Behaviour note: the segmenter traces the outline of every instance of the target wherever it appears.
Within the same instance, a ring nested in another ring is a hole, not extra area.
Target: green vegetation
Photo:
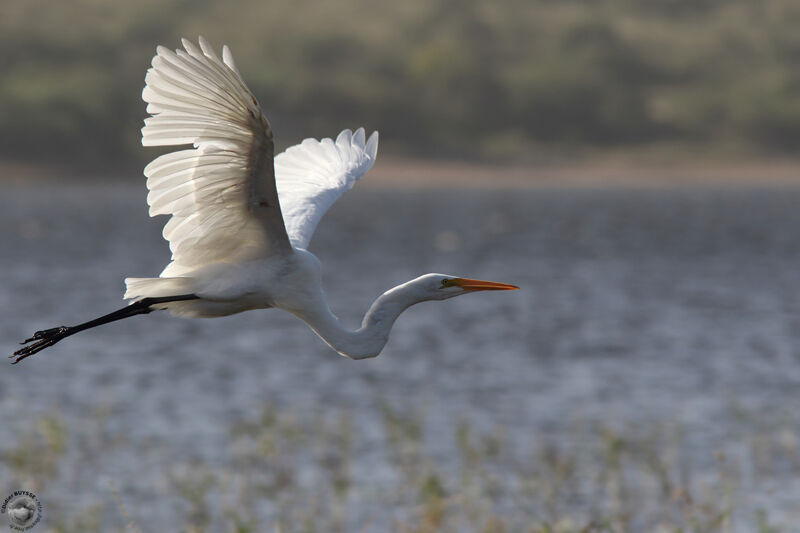
[[[47,515],[42,530],[54,533],[144,532],[165,530],[166,524],[154,521],[153,509],[136,498],[153,496],[175,511],[171,518],[186,532],[250,533],[259,531],[302,532],[391,531],[401,533],[425,533],[457,531],[525,533],[727,532],[743,530],[776,533],[787,530],[756,505],[761,487],[775,487],[799,468],[798,435],[793,416],[767,415],[731,406],[740,422],[717,450],[691,451],[691,437],[677,424],[665,423],[613,429],[611,424],[576,420],[558,439],[542,434],[519,440],[521,428],[476,429],[467,418],[446,432],[427,424],[422,410],[377,402],[376,414],[383,418],[383,446],[363,447],[369,430],[355,425],[345,410],[328,410],[326,416],[264,408],[260,415],[233,422],[227,431],[229,447],[214,454],[213,464],[142,447],[108,428],[106,416],[99,411],[72,434],[58,417],[39,417],[13,447],[0,451],[0,467],[5,473],[0,489],[5,493],[22,487],[43,497]],[[163,465],[164,480],[135,480],[151,489],[121,495],[118,486],[136,487],[129,479],[112,479],[105,491],[95,477],[110,475],[108,456],[124,461]],[[447,460],[433,456],[429,446],[434,441]],[[724,455],[731,442],[738,443],[734,458]],[[74,505],[75,497],[89,504]]]
[[[384,147],[393,152],[439,157],[473,157],[533,160],[553,151],[651,145],[692,146],[697,150],[733,148],[762,152],[790,152],[800,146],[800,71],[794,66],[800,56],[800,4],[794,0],[499,0],[422,0],[399,2],[367,0],[272,2],[244,0],[225,2],[86,0],[53,3],[46,0],[4,0],[0,13],[0,157],[98,164],[139,163],[153,154],[139,148],[138,132],[145,109],[139,98],[145,70],[158,43],[177,48],[180,36],[205,35],[217,45],[230,43],[248,83],[260,99],[284,145],[305,135],[324,136],[362,124],[382,130]]]

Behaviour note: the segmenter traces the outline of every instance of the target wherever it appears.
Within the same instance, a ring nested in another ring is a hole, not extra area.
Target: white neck
[[[372,304],[363,319],[361,328],[355,331],[348,330],[343,327],[322,298],[315,305],[294,313],[309,325],[329,346],[339,353],[352,359],[363,359],[377,356],[388,341],[390,331],[395,321],[402,312],[410,306],[421,301],[419,297],[413,294],[405,284],[398,286],[380,295]]]

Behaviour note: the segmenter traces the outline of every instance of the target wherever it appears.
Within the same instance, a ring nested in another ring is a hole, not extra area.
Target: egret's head
[[[510,284],[466,278],[441,274],[427,274],[413,281],[419,290],[422,297],[429,300],[442,300],[468,293],[480,291],[495,290],[516,290],[520,288]]]

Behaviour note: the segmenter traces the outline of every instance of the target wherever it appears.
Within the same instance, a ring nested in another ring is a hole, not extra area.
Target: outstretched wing
[[[181,40],[185,50],[171,50],[159,46],[146,76],[146,84],[142,96],[151,117],[146,119],[142,134],[142,145],[157,146],[192,144],[193,148],[169,153],[158,157],[145,168],[151,216],[164,214],[172,216],[162,231],[172,250],[172,261],[160,276],[179,276],[208,263],[259,254],[263,255],[290,249],[276,192],[273,163],[274,148],[271,129],[256,100],[243,81],[226,46],[221,60],[204,38],[200,37],[199,48],[192,42]]]
[[[307,139],[276,156],[274,162],[276,183],[287,234],[293,246],[297,248],[306,248],[319,221],[334,202],[371,168],[376,158],[378,143],[378,132],[373,132],[367,141],[362,127],[354,133],[344,129],[334,141],[328,137],[321,140]]]

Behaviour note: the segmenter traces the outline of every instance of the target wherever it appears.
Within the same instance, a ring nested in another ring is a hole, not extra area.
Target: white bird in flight
[[[183,49],[173,51],[159,45],[146,76],[142,96],[149,114],[141,133],[143,146],[193,145],[155,158],[146,168],[149,215],[171,215],[162,232],[172,251],[171,261],[157,278],[127,278],[124,298],[134,300],[127,307],[82,324],[37,331],[12,357],[16,363],[80,331],[120,319],[161,309],[182,317],[220,317],[253,309],[280,308],[305,321],[333,350],[354,360],[378,356],[387,342],[394,320],[411,305],[428,300],[442,300],[476,291],[518,289],[513,285],[434,273],[424,275],[393,288],[379,296],[368,310],[358,331],[345,330],[331,311],[323,293],[320,261],[307,248],[315,228],[328,208],[374,165],[378,145],[378,132],[365,139],[364,129],[342,131],[335,139],[306,139],[275,157],[272,131],[258,103],[245,84],[226,45],[220,58],[202,36],[198,46],[183,38]]]

